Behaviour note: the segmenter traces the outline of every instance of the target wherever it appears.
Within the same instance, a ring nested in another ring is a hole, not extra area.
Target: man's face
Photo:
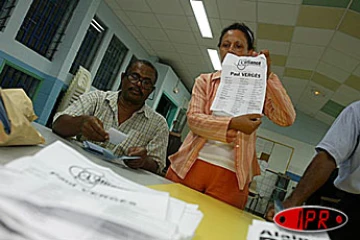
[[[148,66],[138,62],[133,65],[129,70],[127,74],[123,73],[122,76],[122,94],[125,100],[130,102],[134,104],[143,104],[154,89],[155,81],[155,72],[152,68]]]

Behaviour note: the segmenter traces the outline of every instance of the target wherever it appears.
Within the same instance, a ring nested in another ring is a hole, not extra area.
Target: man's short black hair
[[[132,62],[126,67],[125,74],[129,74],[130,69],[136,64],[139,63],[143,64],[153,69],[155,73],[155,82],[153,83],[156,83],[158,77],[158,73],[157,70],[152,63],[146,60],[143,60],[139,59],[137,60],[136,60]]]
[[[245,35],[247,40],[248,46],[248,50],[250,50],[254,49],[254,35],[250,28],[243,23],[234,23],[229,26],[223,29],[220,36],[218,46],[220,49],[221,42],[224,35],[230,30],[237,30],[242,31]]]

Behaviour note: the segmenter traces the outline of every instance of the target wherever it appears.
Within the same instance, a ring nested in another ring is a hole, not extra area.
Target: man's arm
[[[286,204],[299,205],[309,197],[314,192],[324,184],[336,167],[336,165],[341,165],[342,162],[347,161],[356,148],[359,136],[359,117],[358,112],[360,107],[358,103],[354,103],[342,111],[317,147],[318,153],[314,158],[312,162],[306,170],[304,175],[292,195],[283,203]]]
[[[104,141],[108,139],[108,133],[105,132],[103,128],[103,124],[98,118],[94,117],[95,108],[99,103],[104,101],[104,94],[99,91],[94,91],[81,95],[78,100],[73,103],[62,112],[57,113],[54,118],[53,126],[52,128],[55,133],[63,137],[70,137],[75,136],[80,134],[89,140],[98,141]]]
[[[150,158],[146,162],[142,168],[148,171],[150,171],[154,173],[158,173],[159,171],[159,167],[158,163],[154,160]],[[160,171],[162,170],[161,168]]]
[[[124,160],[124,162],[128,167],[136,169],[141,168],[145,170],[150,171],[154,173],[157,173],[159,168],[159,164],[149,156],[148,156],[146,148],[142,147],[132,147],[128,149],[128,155],[131,156],[139,156],[140,158],[141,159],[131,160]]]
[[[70,137],[75,136],[81,134],[86,138],[90,140],[102,142],[108,140],[109,137],[107,131],[106,133],[103,127],[103,123],[97,118],[93,116],[84,115],[76,116],[72,116],[65,114],[57,118],[53,124],[52,128],[55,133],[63,137]]]
[[[283,203],[284,208],[288,208],[300,205],[312,194],[324,184],[328,179],[333,171],[336,167],[336,163],[333,157],[324,150],[320,150],[317,154],[313,159],[311,163],[307,168],[304,174],[299,183],[295,189],[291,194]],[[275,214],[273,206],[269,208],[269,209],[266,215],[266,219],[272,221]]]
[[[152,138],[146,147],[131,147],[127,150],[127,154],[131,156],[140,156],[142,159],[134,160],[124,161],[126,165],[132,168],[141,168],[158,174],[162,171],[165,166],[168,141],[169,132],[166,120],[163,117],[155,119],[157,125],[152,133]]]
[[[300,205],[312,194],[324,184],[328,179],[333,171],[336,167],[336,163],[333,157],[325,151],[320,150],[314,158],[311,163],[306,170],[304,174],[296,188],[288,198],[284,202],[284,207],[288,207]]]
[[[339,115],[316,148],[319,152],[314,158],[306,170],[303,177],[294,191],[289,198],[284,201],[284,208],[298,205],[305,201],[308,197],[325,183],[338,164],[341,169],[341,163],[347,161],[354,151],[358,143],[360,126],[359,123],[359,117],[360,102],[358,101],[345,108]],[[274,214],[274,210],[269,208],[266,218],[271,221]]]
[[[147,163],[143,168],[147,170],[151,171],[155,173],[160,174],[164,168],[166,164],[166,158],[168,142],[169,132],[168,126],[166,121],[163,117],[161,121],[159,120],[154,136],[146,147],[148,155],[147,154],[148,159]]]
[[[56,119],[52,127],[53,132],[54,132],[62,137],[70,137],[75,136],[81,133],[81,128],[84,121],[85,116],[77,116],[73,117],[69,115],[65,114]]]

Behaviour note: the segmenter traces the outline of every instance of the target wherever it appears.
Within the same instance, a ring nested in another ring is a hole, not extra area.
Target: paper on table
[[[80,240],[89,239],[104,239],[108,240],[123,239],[163,239],[162,235],[152,236],[144,233],[137,229],[132,229],[124,225],[113,222],[107,221],[96,216],[92,216],[77,212],[69,211],[65,209],[39,205],[27,201],[8,198],[0,196],[0,211],[3,222],[21,235],[25,235],[27,239],[45,240],[50,239],[76,239]]]
[[[254,113],[262,114],[263,107],[265,98],[267,73],[266,57],[262,54],[256,57],[239,57],[233,54],[227,54],[224,59],[222,67],[221,79],[219,87],[212,105],[210,109],[214,112],[214,115],[237,116]]]
[[[157,191],[136,183],[121,176],[115,173],[110,169],[96,164],[90,161],[84,156],[75,150],[58,141],[57,141],[39,152],[34,156],[24,157],[8,163],[5,167],[20,171],[25,175],[34,175],[35,172],[37,177],[42,177],[45,181],[54,168],[57,172],[61,172],[68,179],[74,179],[77,175],[73,176],[70,170],[71,166],[83,166],[84,171],[81,172],[82,176],[88,175],[92,178],[98,179],[92,183],[95,185],[103,185],[109,187],[126,190],[138,191],[155,194],[163,194],[168,195],[168,193]],[[94,172],[91,169],[95,169],[96,176],[92,174],[88,174]],[[76,178],[78,183],[81,179]],[[103,178],[98,178],[99,174]]]
[[[115,145],[117,145],[124,141],[129,136],[120,131],[112,127],[111,127],[108,132],[109,134],[109,142]]]
[[[57,142],[36,154],[36,158],[29,161],[29,157],[12,162],[6,167],[21,171],[23,175],[28,176],[35,177],[43,182],[50,182],[46,185],[38,189],[42,192],[35,194],[35,189],[27,190],[35,196],[45,194],[42,198],[51,197],[51,200],[56,200],[58,204],[69,201],[73,196],[64,195],[58,192],[54,195],[47,194],[57,188],[56,184],[62,184],[66,183],[70,190],[77,190],[76,196],[80,196],[70,202],[74,205],[82,195],[90,194],[104,201],[113,199],[117,199],[125,203],[130,201],[136,203],[127,207],[133,207],[132,211],[139,212],[145,215],[165,220],[169,198],[168,193],[160,192],[142,192],[138,191],[134,192],[131,186],[127,185],[126,181],[122,181],[123,178],[115,174],[109,169],[96,165],[89,161],[83,156],[74,150],[59,142]],[[23,188],[22,195],[28,183],[14,187],[14,189]],[[9,184],[8,187],[0,190],[4,190],[8,192]],[[106,200],[102,195],[110,196]],[[81,204],[82,199],[79,204],[85,206],[85,203]],[[139,190],[142,186],[139,187],[135,185]],[[61,191],[68,191],[66,188]],[[43,191],[45,189],[49,191]],[[121,196],[120,198],[115,196]]]
[[[12,211],[8,214],[32,226],[39,226],[43,233],[47,229],[59,229],[54,226],[54,213],[60,209],[68,210],[67,219],[71,219],[80,214],[88,216],[86,218],[77,222],[82,223],[90,218],[94,218],[99,222],[108,220],[114,224],[134,231],[140,229],[144,234],[152,236],[158,236],[154,239],[168,239],[176,233],[177,229],[176,224],[169,222],[165,219],[154,216],[146,215],[150,212],[143,209],[137,212],[138,202],[134,197],[128,198],[124,195],[124,192],[114,188],[102,186],[103,191],[96,187],[92,188],[83,192],[75,189],[73,182],[60,176],[64,183],[56,181],[56,176],[45,181],[43,179],[43,175],[39,178],[35,175],[39,174],[34,171],[34,175],[26,175],[11,169],[8,170],[0,169],[0,178],[6,181],[0,181],[0,216],[5,216],[1,212]],[[167,210],[167,204],[162,203],[160,198],[166,197],[162,194],[148,194],[141,196],[137,194],[144,194],[143,192],[130,192],[137,195],[149,204],[148,208],[151,208],[158,204],[155,211],[163,211],[159,207],[163,207]],[[5,205],[3,198],[22,199],[27,199],[26,210],[19,207],[14,207],[13,210]],[[37,222],[34,216],[34,208],[39,210],[43,209],[47,211],[48,217],[39,217]],[[66,232],[73,234],[73,231],[64,231],[64,228],[59,228],[60,233],[56,233],[59,237]],[[79,238],[53,238],[45,237],[45,239],[81,239]],[[106,189],[116,191],[116,194],[106,193]],[[129,200],[135,202],[135,205],[129,204]],[[95,237],[86,239],[104,239]],[[26,216],[25,211],[31,212]],[[156,200],[151,198],[153,197],[159,198]],[[20,210],[19,214],[15,209]],[[122,199],[127,200],[122,203]],[[45,223],[49,224],[45,228]]]
[[[179,225],[179,229],[181,233],[186,234],[186,236],[190,236],[194,235],[196,228],[200,223],[201,220],[203,216],[202,212],[199,211],[193,208],[194,206],[195,205],[187,204],[184,214],[183,214]]]
[[[134,229],[140,229],[145,234],[162,237],[180,234],[181,237],[192,237],[203,215],[197,208],[197,205],[189,204],[177,199],[170,198],[168,193],[153,190],[133,182],[118,175],[109,169],[95,164],[73,149],[60,142],[56,142],[42,150],[34,156],[21,158],[10,163],[0,169],[0,201],[3,196],[21,199],[26,199],[29,203],[47,208],[62,208],[70,210],[77,214],[81,213],[108,220],[112,223],[119,224],[124,227],[130,227]],[[121,207],[121,204],[106,200],[101,196],[110,196],[110,198],[136,202],[136,206]],[[6,176],[8,170],[18,172],[17,177]],[[30,221],[30,224],[42,226],[41,224]],[[92,236],[98,236],[95,228]],[[89,239],[106,239],[102,237]],[[4,216],[0,210],[0,216]],[[135,237],[130,239],[141,239]],[[13,213],[9,212],[9,217]]]

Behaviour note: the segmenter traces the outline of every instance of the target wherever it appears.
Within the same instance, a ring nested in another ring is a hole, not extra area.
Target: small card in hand
[[[88,141],[83,141],[83,143],[84,149],[90,152],[100,156],[102,158],[106,160],[108,160],[115,163],[126,160],[130,161],[131,160],[135,160],[140,159],[140,156],[125,156],[127,155],[119,156],[115,156],[113,152],[98,145]]]
[[[87,141],[83,141],[83,143],[84,149],[91,152],[99,155],[107,160],[112,160],[116,158],[116,156],[111,151],[100,146],[91,142]]]

